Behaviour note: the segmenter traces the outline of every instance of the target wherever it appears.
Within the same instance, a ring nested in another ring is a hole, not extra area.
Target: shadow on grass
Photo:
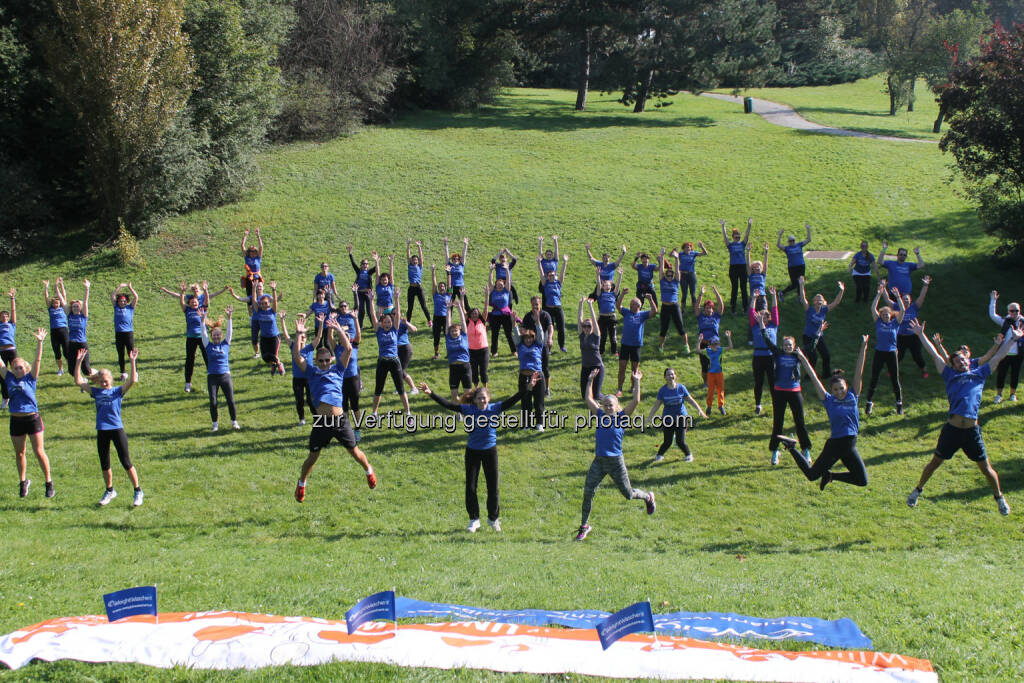
[[[732,554],[743,553],[754,553],[770,555],[779,554],[804,554],[828,552],[842,552],[849,551],[861,546],[870,546],[872,542],[866,538],[837,544],[806,548],[795,548],[773,543],[739,542],[707,544],[700,547],[701,552],[716,552]]]

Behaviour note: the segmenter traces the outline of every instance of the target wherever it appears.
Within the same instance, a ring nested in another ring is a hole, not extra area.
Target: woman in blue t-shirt
[[[909,350],[914,361],[918,367],[924,380],[929,377],[919,340],[910,327],[911,323],[916,320],[923,305],[930,287],[931,277],[927,275],[922,278],[923,285],[917,299],[912,301],[910,295],[905,293],[902,296],[905,312],[897,333],[897,360],[901,365],[905,354]]]
[[[446,399],[432,392],[427,383],[420,383],[418,388],[439,404],[464,416],[468,437],[464,458],[466,478],[465,485],[465,506],[470,519],[467,531],[474,534],[480,527],[480,512],[477,491],[479,472],[483,468],[487,491],[486,504],[489,524],[495,532],[501,532],[500,517],[498,459],[496,432],[499,416],[517,403],[524,394],[524,388],[520,389],[509,398],[495,402],[490,402],[490,391],[484,386],[463,393],[458,401]],[[525,391],[529,391],[542,375],[538,372],[527,382]]]
[[[874,268],[875,257],[869,250],[869,243],[863,240],[860,244],[860,250],[852,256],[847,271],[852,274],[856,290],[855,303],[862,302],[866,303],[870,301],[870,287],[872,272]]]
[[[622,270],[618,270],[614,280],[602,280],[601,275],[601,270],[597,268],[595,294],[589,298],[598,302],[598,329],[600,337],[600,354],[604,354],[608,340],[610,339],[612,354],[618,358],[617,327],[617,317],[616,313],[620,299]]]
[[[656,307],[658,302],[657,293],[654,288],[654,275],[659,272],[659,265],[656,263],[652,263],[648,254],[644,252],[638,252],[635,257],[631,267],[637,272],[637,282],[635,292],[636,296],[643,300],[649,293],[654,300]]]
[[[794,235],[789,235],[786,246],[782,245],[783,230],[779,230],[777,241],[777,248],[786,254],[787,260],[788,273],[791,283],[779,293],[780,299],[788,292],[798,288],[799,279],[805,276],[805,267],[804,248],[811,240],[811,229],[809,223],[805,223],[806,240],[798,242]]]
[[[453,298],[461,298],[463,302],[463,308],[469,308],[465,287],[465,267],[469,241],[468,237],[463,237],[463,250],[461,254],[457,252],[451,253],[449,249],[449,242],[447,236],[443,239],[446,262],[445,269],[448,274],[449,290]]]
[[[399,298],[399,292],[396,288],[394,295],[394,303],[392,313],[378,315],[375,307],[371,301],[370,317],[378,343],[379,352],[375,376],[375,386],[373,402],[373,414],[378,412],[386,378],[390,374],[400,398],[405,414],[409,414],[409,403],[404,384],[404,377],[399,356],[399,339],[402,333],[410,328],[402,319]]]
[[[233,429],[239,430],[240,426],[238,422],[231,375],[229,354],[232,337],[232,307],[227,307],[224,312],[226,319],[226,328],[222,330],[222,321],[207,324],[205,310],[202,314],[204,323],[201,327],[202,341],[208,359],[207,370],[207,384],[209,400],[209,407],[212,424],[211,431],[218,432],[218,393],[222,390],[226,400]]]
[[[408,307],[405,318],[411,320],[415,301],[418,301],[427,322],[427,326],[431,327],[431,318],[427,308],[422,286],[423,260],[422,242],[416,239],[417,254],[413,255],[411,250],[412,240],[407,238],[407,270],[408,280],[407,295]]]
[[[511,353],[514,357],[516,350],[516,346],[513,338],[514,314],[511,308],[511,293],[509,287],[511,283],[511,272],[507,273],[508,279],[495,279],[495,266],[491,265],[488,276],[488,285],[485,291],[485,297],[487,304],[492,308],[488,314],[488,321],[491,334],[491,345],[490,349],[491,357],[498,357],[499,332],[503,331]]]
[[[430,324],[432,331],[434,353],[433,360],[438,360],[440,343],[441,339],[445,332],[446,323],[451,302],[451,298],[446,279],[438,283],[436,271],[436,267],[431,264],[433,318]]]
[[[545,382],[536,380],[536,374],[540,373],[543,379],[543,353],[545,341],[542,337],[538,337],[537,331],[531,327],[523,327],[515,326],[513,335],[517,351],[519,371],[518,389],[523,393],[523,413],[533,412],[535,429],[540,432],[545,431],[545,403],[546,389]],[[522,428],[529,426],[524,424]]]
[[[264,294],[258,301],[257,308],[253,316],[259,328],[259,349],[262,360],[270,367],[272,375],[280,373],[284,377],[284,366],[279,356],[280,344],[280,332],[277,324],[278,316],[278,303],[279,299],[275,280],[269,283],[271,290],[271,295]]]
[[[813,365],[798,348],[797,354],[819,397],[823,402],[830,424],[831,432],[819,456],[813,463],[796,449],[797,441],[779,434],[778,439],[788,449],[797,465],[810,482],[820,478],[819,489],[823,491],[830,481],[838,481],[858,486],[866,486],[868,480],[865,465],[856,447],[859,424],[858,397],[861,387],[869,335],[863,335],[852,382],[848,385],[842,370],[837,370],[828,377],[828,390],[816,375]],[[842,462],[848,472],[833,473],[830,468],[838,461]]]
[[[885,282],[879,285],[877,293],[872,305],[872,314],[875,322],[876,342],[871,371],[871,379],[866,397],[865,414],[870,417],[873,409],[872,398],[883,367],[888,370],[896,402],[897,414],[903,414],[902,392],[899,376],[897,346],[898,331],[906,311],[905,304],[897,289],[893,288],[892,293],[899,306],[899,310],[895,311],[889,305],[878,309],[878,304],[885,291]]]
[[[110,458],[110,446],[113,442],[119,461],[131,480],[134,490],[133,507],[139,507],[143,501],[143,494],[136,469],[130,459],[128,443],[121,416],[121,406],[123,397],[138,380],[137,365],[138,350],[133,348],[129,353],[131,372],[120,387],[114,387],[112,373],[105,369],[99,371],[95,380],[99,387],[93,386],[81,373],[81,366],[86,353],[84,349],[78,352],[74,374],[75,383],[84,391],[89,392],[95,403],[96,413],[97,446],[100,464],[105,486],[105,491],[98,504],[103,507],[118,495],[114,489]]]
[[[726,220],[720,220],[723,239],[729,254],[729,277],[731,285],[731,295],[730,304],[732,313],[736,314],[736,306],[737,292],[741,290],[742,298],[742,308],[746,311],[748,304],[747,275],[747,265],[746,252],[753,221],[752,217],[748,219],[746,234],[742,238],[738,229],[733,228],[731,232],[731,242],[727,233]]]
[[[69,366],[72,361],[68,348],[69,342],[68,316],[70,310],[62,277],[58,277],[55,284],[56,297],[50,298],[49,281],[44,279],[44,299],[48,306],[47,311],[49,320],[51,347],[55,357],[57,368],[57,377],[64,374],[63,358],[69,359]]]
[[[701,256],[708,256],[708,251],[702,240],[697,242],[701,252],[695,252],[693,242],[684,242],[678,254],[678,264],[679,280],[682,286],[682,292],[680,302],[681,306],[685,305],[688,292],[694,306],[697,301],[697,281],[695,269],[696,259]]]
[[[179,298],[179,302],[186,320],[186,333],[185,366],[184,370],[185,380],[185,392],[192,392],[191,381],[194,369],[196,350],[201,352],[205,367],[208,363],[205,349],[202,343],[202,336],[201,329],[203,325],[201,299],[194,295],[186,294],[185,283],[182,283]]]
[[[373,277],[377,270],[375,266],[371,268],[369,260],[364,258],[357,264],[352,253],[353,247],[350,243],[347,248],[349,259],[356,278],[354,284],[356,288],[355,306],[358,311],[360,329],[364,324],[364,319],[369,310],[369,304],[373,297],[374,290]],[[378,260],[378,255],[374,249],[371,254],[374,260]]]
[[[114,310],[115,342],[122,382],[126,381],[128,377],[125,371],[125,354],[130,352],[135,348],[134,329],[134,315],[139,299],[138,295],[130,283],[122,283],[110,294]],[[127,295],[120,291],[126,287],[133,297],[130,303]]]
[[[315,294],[315,299],[310,305],[305,317],[314,321],[315,327],[314,332],[319,337],[319,346],[326,346],[328,335],[321,333],[322,320],[326,318],[333,313],[333,309],[327,298],[328,292],[324,289],[319,289]]]
[[[685,401],[689,401],[700,416],[706,418],[706,414],[684,385],[678,383],[675,370],[669,366],[664,372],[665,384],[659,389],[654,403],[647,418],[648,423],[654,425],[654,418],[659,406],[664,406],[661,422],[663,433],[663,442],[659,448],[655,457],[656,462],[664,459],[664,455],[670,448],[674,439],[684,454],[684,461],[689,462],[693,461],[693,456],[685,438],[686,430],[691,419],[686,412]]]
[[[537,259],[540,276],[539,289],[542,295],[542,310],[551,317],[557,336],[558,347],[563,354],[567,351],[565,345],[565,323],[564,310],[562,306],[562,297],[565,273],[569,259],[569,254],[564,254],[560,273],[554,270],[545,272],[542,257]]]
[[[724,312],[724,299],[716,286],[712,284],[712,289],[717,301],[705,300],[706,288],[701,286],[699,301],[694,304],[694,312],[699,334],[702,338],[698,345],[698,351],[708,347],[710,339],[719,337],[719,329],[721,318]],[[699,354],[700,360],[701,372],[704,386],[707,387],[707,375],[709,368],[709,359],[703,354]]]
[[[674,324],[675,328],[684,341],[687,353],[691,353],[682,315],[682,306],[685,301],[685,293],[681,302],[679,296],[679,280],[677,276],[680,265],[678,252],[673,250],[671,254],[675,261],[674,267],[665,260],[665,250],[663,247],[659,255],[658,279],[661,296],[660,329],[660,337],[659,352],[663,352],[670,324]]]
[[[805,457],[809,459],[811,442],[805,426],[803,401],[800,382],[800,362],[796,340],[790,336],[784,337],[781,345],[777,345],[766,334],[766,323],[763,316],[757,320],[764,342],[770,350],[774,361],[772,394],[773,410],[773,426],[769,446],[771,453],[771,466],[777,465],[779,460],[779,436],[783,432],[786,408],[789,407],[793,418],[795,430]]]
[[[71,358],[77,359],[78,351],[82,349],[86,351],[83,363],[83,369],[87,376],[95,375],[95,370],[90,367],[87,336],[89,301],[91,285],[90,280],[83,280],[85,292],[83,300],[72,300],[69,305],[68,321],[69,337],[68,352]]]
[[[16,291],[13,287],[9,292],[10,306],[10,311],[0,311],[0,360],[9,365],[17,356],[16,345]],[[0,409],[6,409],[8,401],[8,393],[5,385],[0,383],[1,396]]]
[[[264,252],[264,247],[259,228],[256,228],[256,238],[259,246],[251,246],[247,247],[246,243],[250,232],[249,229],[245,229],[243,236],[241,247],[244,261],[245,273],[241,279],[242,284],[246,291],[246,295],[251,297],[253,294],[253,286],[255,282],[263,280],[261,272],[261,264]],[[208,299],[206,305],[209,305]]]
[[[748,244],[746,249],[747,271],[747,279],[751,297],[762,296],[767,295],[767,274],[768,260],[770,249],[769,244],[765,242],[763,260],[752,260],[751,257],[752,244]],[[744,309],[746,309],[746,301],[744,301]]]
[[[0,382],[4,383],[9,396],[10,433],[15,452],[16,462],[20,480],[19,489],[19,497],[26,497],[31,483],[27,478],[26,441],[30,442],[45,477],[45,494],[48,499],[55,496],[49,461],[44,449],[43,423],[39,414],[36,396],[37,382],[42,360],[43,344],[46,334],[44,328],[38,328],[34,336],[38,343],[34,365],[30,365],[24,358],[14,358],[9,366],[0,359]]]
[[[803,351],[813,368],[820,353],[822,361],[822,376],[831,377],[831,356],[824,337],[824,323],[828,314],[841,303],[845,290],[844,282],[838,282],[838,292],[832,302],[827,302],[822,294],[816,294],[810,303],[806,297],[804,276],[799,276],[798,287],[799,300],[805,311],[805,326],[802,337]]]
[[[331,307],[335,307],[338,297],[336,283],[334,274],[329,271],[329,264],[325,261],[320,264],[320,270],[313,278],[314,291],[314,299],[318,291],[324,290],[326,299]]]

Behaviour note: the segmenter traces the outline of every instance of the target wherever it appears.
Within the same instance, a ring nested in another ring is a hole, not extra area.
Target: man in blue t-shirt
[[[902,294],[912,295],[912,285],[910,273],[915,270],[924,268],[925,264],[920,256],[920,247],[915,247],[914,252],[917,259],[916,263],[907,261],[908,251],[904,248],[898,249],[896,260],[885,260],[885,255],[888,245],[887,241],[883,241],[883,246],[878,256],[876,263],[878,267],[885,268],[888,272],[888,289],[895,288]]]
[[[1020,330],[1010,330],[1000,347],[988,362],[972,369],[969,356],[959,352],[954,353],[946,362],[926,337],[923,325],[915,320],[910,326],[932,358],[945,383],[949,406],[949,415],[947,423],[943,425],[933,456],[922,472],[919,482],[907,498],[907,505],[915,508],[924,486],[937,468],[959,450],[963,450],[969,459],[975,462],[990,484],[1000,513],[1007,516],[1011,510],[1001,491],[998,475],[989,463],[978,420],[978,416],[984,382],[991,373],[991,368],[999,363],[1013,345],[1017,344],[1024,335]]]
[[[778,293],[781,300],[787,292],[799,289],[799,279],[805,275],[804,247],[811,241],[811,229],[809,223],[805,223],[806,240],[798,242],[794,235],[789,235],[785,247],[782,243],[783,230],[779,230],[777,241],[777,247],[786,254],[790,284]]]

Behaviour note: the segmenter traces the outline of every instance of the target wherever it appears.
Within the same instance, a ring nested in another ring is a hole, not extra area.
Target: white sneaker
[[[762,411],[763,410],[762,405],[759,404],[755,406],[755,415],[761,415]]]
[[[213,422],[212,425],[211,431],[213,432],[217,432],[219,428],[218,422]]]
[[[495,532],[501,532],[501,528],[500,519],[498,520],[492,520],[494,521],[489,520],[489,524]]]
[[[691,452],[691,454],[687,454],[684,458],[684,462],[692,462],[694,459],[694,457]]]
[[[259,353],[255,353],[252,357],[252,359],[256,360],[261,358],[261,354]]]
[[[994,405],[995,404],[999,404],[1003,401],[1003,397],[1002,396],[997,394],[993,400]]]
[[[1017,401],[1017,398],[1016,393],[1011,393],[1010,397],[1010,401],[1015,402]]]
[[[999,512],[1004,516],[1010,515],[1010,507],[1006,501],[1004,496],[999,496],[996,500]]]
[[[305,419],[300,419],[298,422],[298,426],[304,426],[306,423]]]
[[[105,491],[99,502],[99,506],[105,506],[111,502],[118,495],[115,489],[111,489]]]
[[[479,519],[472,519],[467,527],[467,531],[471,533],[475,533],[480,528],[481,524]]]
[[[126,381],[128,377],[127,373],[121,373],[121,380],[122,382]]]
[[[0,411],[6,411],[8,407],[9,403],[9,399],[3,399],[0,403]]]
[[[657,454],[654,459],[654,462],[659,462],[664,460],[664,455],[660,454]]]
[[[232,423],[232,428],[235,430],[240,430],[240,426],[237,420],[233,420]]]
[[[410,395],[415,395],[419,393],[419,392],[418,388],[414,387],[407,392]]]
[[[919,497],[923,491],[915,487],[911,492],[908,497],[906,501],[907,505],[912,508],[917,507]]]
[[[61,368],[60,370],[59,368],[56,374],[59,378],[59,376],[63,376],[65,374],[63,369]]]
[[[779,462],[779,450],[773,450],[771,456],[771,460],[770,462],[772,466],[777,466]]]
[[[544,432],[545,430],[545,428],[543,424],[538,424],[536,428],[536,431],[540,432]]]
[[[132,505],[133,507],[137,507],[141,506],[143,502],[144,495],[143,490],[139,489],[135,491],[133,500]]]
[[[184,391],[187,393],[191,393],[192,387],[191,383],[187,383],[186,382]]]

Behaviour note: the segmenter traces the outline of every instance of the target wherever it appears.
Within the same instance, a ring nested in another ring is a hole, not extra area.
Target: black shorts
[[[314,414],[313,419],[313,426],[309,439],[309,451],[319,451],[328,445],[332,439],[336,439],[343,447],[351,449],[356,446],[355,436],[346,415],[326,415]]]
[[[638,363],[640,362],[640,346],[627,345],[625,344],[620,344],[619,349],[619,361],[630,361]]]
[[[44,426],[40,416],[37,412],[33,414],[25,416],[16,416],[12,415],[10,418],[10,436],[14,437],[21,436],[31,435],[43,432]]]
[[[449,365],[449,388],[455,392],[461,384],[467,391],[471,386],[471,374],[469,365],[465,363],[456,362]]]
[[[408,367],[413,355],[413,350],[411,345],[398,345],[398,356],[401,368],[404,373]]]
[[[981,462],[987,460],[987,455],[981,432],[980,426],[976,425],[969,428],[957,428],[947,422],[942,428],[934,453],[938,457],[945,460],[951,459],[956,452],[962,449],[970,461]]]

